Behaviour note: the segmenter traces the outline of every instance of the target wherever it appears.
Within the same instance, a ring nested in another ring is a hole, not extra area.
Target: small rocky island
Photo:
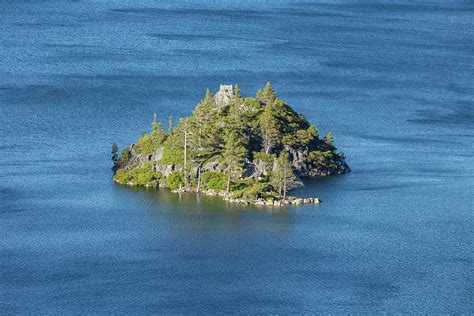
[[[329,132],[322,139],[316,126],[311,124],[300,114],[294,111],[285,101],[278,98],[269,82],[264,89],[257,92],[256,97],[242,97],[238,85],[221,85],[219,91],[214,95],[208,90],[204,98],[196,107],[191,116],[179,119],[178,125],[174,128],[172,117],[169,118],[167,133],[155,114],[150,133],[143,133],[136,143],[122,150],[119,157],[117,144],[113,144],[112,151],[114,166],[114,181],[121,184],[158,188],[168,188],[177,193],[190,192],[220,196],[231,202],[249,204],[272,205],[320,203],[318,198],[299,198],[287,196],[287,191],[303,184],[302,179],[321,177],[349,172],[350,168],[345,161],[345,155],[337,151],[333,143],[333,135]]]

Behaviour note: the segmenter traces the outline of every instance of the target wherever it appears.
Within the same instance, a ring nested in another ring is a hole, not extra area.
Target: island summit
[[[143,133],[136,143],[122,150],[119,157],[117,144],[113,144],[112,151],[114,181],[121,184],[158,188],[168,188],[175,192],[190,192],[220,196],[231,202],[277,206],[289,204],[319,203],[319,198],[308,198],[304,199],[287,196],[287,191],[303,184],[302,179],[342,174],[351,171],[343,153],[337,151],[331,131],[321,138],[317,127],[309,123],[304,116],[293,110],[285,101],[278,98],[269,82],[264,89],[257,92],[256,97],[242,97],[238,85],[221,85],[218,93],[212,94],[208,89],[204,98],[196,107],[191,116],[179,119],[177,126],[173,127],[173,119],[169,118],[167,132],[158,120],[155,113],[150,133]]]

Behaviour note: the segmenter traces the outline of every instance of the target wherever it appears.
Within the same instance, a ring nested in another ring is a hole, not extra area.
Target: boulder
[[[157,163],[158,162],[163,158],[164,151],[164,147],[160,147],[162,148],[157,149],[155,153],[154,154],[154,159]]]
[[[163,175],[167,177],[168,176],[173,172],[175,171],[175,169],[173,165],[162,165],[157,163],[156,165],[155,163],[155,171],[161,172]]]
[[[202,172],[211,171],[217,171],[219,163],[216,161],[212,161],[207,163],[202,166]]]

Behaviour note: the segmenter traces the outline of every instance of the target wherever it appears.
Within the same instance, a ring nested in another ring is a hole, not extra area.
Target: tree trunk
[[[282,184],[280,180],[279,183],[279,192],[278,190],[279,194],[279,200],[281,200],[282,196]]]
[[[184,180],[185,190],[186,190],[188,186],[187,175],[187,132],[185,129],[184,134],[184,169],[183,167]]]
[[[271,146],[271,141],[267,140],[266,142],[265,140],[265,153],[268,154],[269,154],[269,153]]]
[[[201,192],[200,191],[201,177],[201,166],[199,166],[198,169],[198,176],[197,189],[197,193]]]
[[[231,175],[230,171],[228,176],[227,183],[227,188],[226,190],[228,194],[230,191],[230,185]]]
[[[283,201],[287,200],[286,199],[287,185],[287,169],[285,165],[284,172],[284,180],[283,197]]]

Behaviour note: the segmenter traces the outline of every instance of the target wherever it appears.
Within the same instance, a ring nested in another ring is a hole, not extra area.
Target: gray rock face
[[[157,150],[154,154],[154,157],[153,157],[156,162],[159,162],[163,157],[164,151],[164,147],[162,147],[158,149]]]
[[[222,166],[216,161],[212,161],[203,165],[202,170],[202,172],[211,171],[222,172],[223,170]]]
[[[220,85],[220,89],[219,90],[214,96],[214,100],[217,106],[217,107],[221,108],[227,106],[230,102],[233,96],[233,86],[231,85]]]
[[[162,165],[158,163],[156,164],[155,164],[153,169],[156,171],[160,172],[165,176],[167,177],[168,176],[175,171],[175,167],[172,165]]]

